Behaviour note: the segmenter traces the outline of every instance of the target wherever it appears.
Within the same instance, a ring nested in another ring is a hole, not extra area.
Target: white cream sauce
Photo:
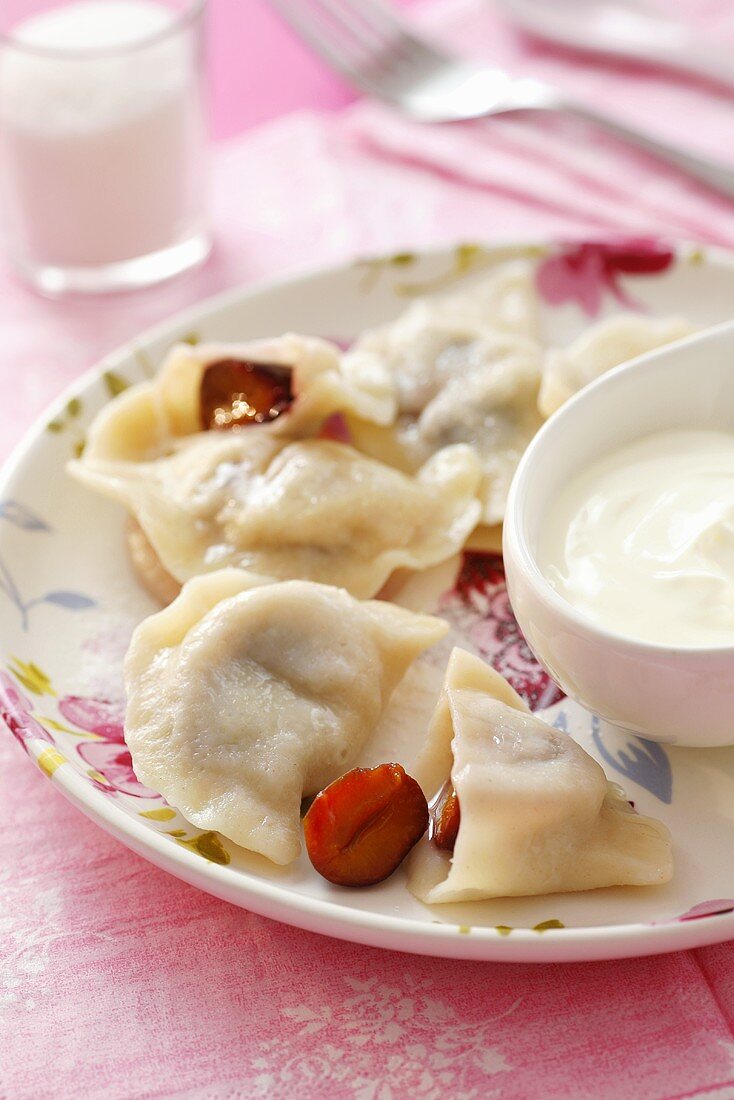
[[[541,569],[559,594],[601,626],[644,641],[698,647],[734,644],[734,434],[708,430],[671,430],[653,434],[603,457],[575,476],[552,504],[540,539],[539,558]]]

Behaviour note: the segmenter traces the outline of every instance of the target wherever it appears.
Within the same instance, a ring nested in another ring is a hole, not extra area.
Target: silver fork
[[[513,78],[501,69],[453,56],[414,33],[379,0],[269,0],[271,4],[290,25],[331,67],[339,71],[351,84],[422,122],[449,122],[522,112],[561,112],[584,120],[697,178],[727,196],[734,197],[734,170],[655,137],[584,105],[551,86],[531,78]]]

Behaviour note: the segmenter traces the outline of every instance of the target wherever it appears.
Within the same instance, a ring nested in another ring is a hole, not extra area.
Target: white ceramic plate
[[[432,601],[451,622],[454,638],[494,662],[532,702],[596,756],[642,812],[665,820],[675,840],[676,872],[672,883],[662,888],[598,890],[586,893],[427,908],[410,897],[401,871],[376,888],[349,891],[331,886],[315,874],[305,858],[289,869],[277,869],[213,834],[200,832],[134,779],[123,739],[120,667],[132,626],[155,608],[133,580],[124,550],[122,510],[73,483],[63,471],[93,415],[121,388],[146,376],[173,340],[192,334],[199,338],[241,339],[293,329],[348,340],[362,328],[392,318],[413,294],[450,285],[514,254],[526,255],[536,266],[543,337],[565,342],[602,313],[633,306],[661,314],[679,313],[704,326],[734,314],[734,261],[726,255],[685,247],[672,252],[646,241],[627,245],[520,246],[489,249],[473,245],[424,256],[403,255],[342,268],[254,291],[235,292],[201,305],[109,357],[60,401],[31,433],[4,472],[0,484],[0,713],[30,757],[84,813],[141,855],[183,879],[233,903],[301,927],[355,941],[414,952],[473,959],[539,961],[611,958],[691,947],[734,937],[734,860],[730,857],[734,812],[734,750],[689,750],[666,748],[617,733],[558,695],[519,637],[505,594],[500,558],[491,554],[466,555],[457,584],[446,569],[432,576]],[[387,748],[385,729],[366,759],[410,758],[414,745]],[[399,695],[389,718],[403,735]]]

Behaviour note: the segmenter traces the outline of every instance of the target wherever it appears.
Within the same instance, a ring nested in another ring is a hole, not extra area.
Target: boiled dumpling
[[[234,425],[250,431],[265,421],[273,433],[298,438],[315,434],[322,422],[334,412],[349,412],[356,418],[374,419],[378,423],[390,423],[395,411],[389,376],[377,368],[358,387],[344,378],[340,369],[341,352],[335,345],[318,338],[289,334],[280,337],[239,343],[178,344],[172,348],[154,380],[135,385],[104,408],[91,427],[83,461],[113,460],[146,461],[170,452],[180,440],[212,426],[222,428]],[[253,395],[247,400],[249,386],[265,401],[264,409],[258,409]],[[274,404],[266,400],[272,391]]]
[[[537,339],[539,330],[539,301],[536,285],[536,270],[533,262],[526,259],[508,260],[497,269],[453,296],[455,300],[463,299],[467,308],[479,311],[488,321],[494,331],[504,334],[516,335],[526,338]]]
[[[145,590],[163,607],[168,604],[180,593],[181,585],[163,566],[158,556],[137,521],[129,516],[126,528],[126,542],[131,565],[137,578]]]
[[[515,349],[492,364],[487,360],[483,369],[452,379],[426,407],[417,421],[415,433],[419,442],[432,453],[449,444],[462,442],[470,445],[478,456],[482,467],[480,498],[483,503],[482,522],[493,526],[502,521],[511,480],[524,451],[541,424],[536,405],[539,377],[536,354]]]
[[[437,706],[416,775],[430,799],[449,777],[459,802],[460,823],[452,856],[425,837],[413,853],[409,869],[409,889],[427,904],[584,890],[614,885],[644,885],[665,883],[673,874],[669,832],[661,823],[634,813],[620,788],[608,782],[601,767],[570,737],[533,715],[501,676],[478,659],[456,648],[449,661],[443,693]]]
[[[160,792],[197,827],[218,830],[238,844],[283,865],[297,858],[300,850],[300,808],[302,797],[313,795],[347,769],[374,728],[392,692],[415,657],[447,632],[446,623],[380,601],[358,602],[341,589],[302,581],[276,583],[232,568],[191,580],[169,607],[139,624],[133,636],[124,667],[127,691],[126,738],[139,779]]]
[[[509,346],[518,338],[522,344],[537,343],[537,301],[532,266],[524,260],[507,265],[476,283],[450,295],[417,299],[394,321],[363,333],[344,357],[342,368],[345,375],[360,389],[371,377],[368,365],[376,371],[374,385],[382,385],[384,370],[374,366],[375,362],[384,364],[395,387],[401,412],[418,415],[447,378],[463,374],[467,362],[471,360],[472,346],[476,341],[490,337]]]
[[[611,369],[632,358],[692,334],[696,330],[686,321],[677,317],[655,318],[633,313],[621,313],[602,321],[586,330],[565,349],[556,349],[549,352],[543,372],[538,401],[540,412],[547,418],[579,390]]]
[[[263,431],[201,432],[171,455],[146,463],[94,461],[72,464],[72,471],[85,483],[124,503],[132,512],[165,569],[177,581],[232,564],[277,578],[302,578],[336,584],[362,599],[375,595],[395,568],[423,569],[456,554],[477,522],[480,508],[476,495],[481,475],[476,458],[468,447],[447,448],[427,462],[415,476],[408,476],[339,442],[315,439],[291,442]]]
[[[372,373],[386,368],[393,381],[397,415],[394,425],[380,426],[375,421],[348,419],[355,447],[410,472],[441,448],[457,442],[472,446],[482,465],[482,523],[495,524],[503,519],[508,486],[521,455],[542,421],[537,409],[541,358],[540,346],[535,339],[534,295],[525,264],[521,273],[512,267],[469,290],[444,299],[415,301],[396,322],[365,334],[343,358],[342,372],[359,387]]]
[[[516,341],[511,343],[490,337],[474,342],[471,353],[462,351],[463,368],[436,385],[436,391],[418,415],[400,413],[394,425],[385,428],[365,421],[350,423],[352,441],[357,448],[405,471],[413,471],[431,455],[452,444],[462,443],[472,448],[481,466],[482,478],[479,495],[482,506],[481,522],[492,526],[503,520],[509,486],[522,454],[542,423],[537,404],[540,381],[540,352],[536,349]]]

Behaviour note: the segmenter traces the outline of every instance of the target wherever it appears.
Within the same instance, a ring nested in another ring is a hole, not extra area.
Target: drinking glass
[[[108,292],[158,283],[202,261],[211,249],[204,216],[205,129],[202,90],[202,35],[205,0],[73,0],[49,5],[49,0],[2,0],[0,19],[0,191],[6,252],[17,271],[39,290],[50,294]]]

